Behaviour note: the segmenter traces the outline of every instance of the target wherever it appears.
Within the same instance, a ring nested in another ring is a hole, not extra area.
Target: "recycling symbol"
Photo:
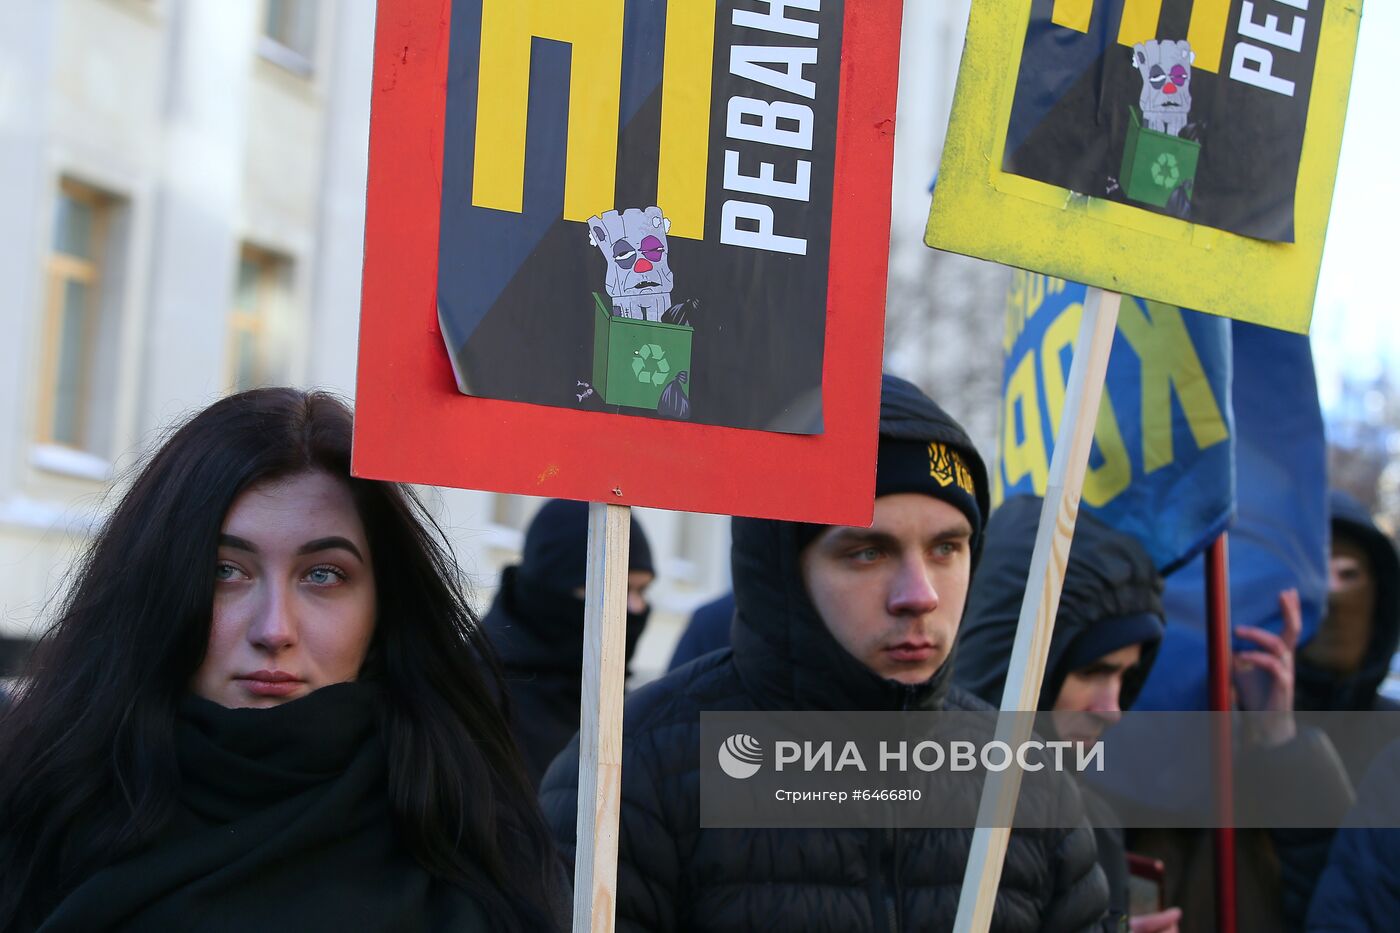
[[[639,383],[663,386],[667,380],[671,370],[670,363],[666,360],[663,348],[655,344],[644,344],[636,352],[630,365]]]
[[[1163,152],[1151,166],[1151,173],[1154,183],[1162,188],[1175,189],[1180,179],[1180,171],[1177,158],[1173,154]]]

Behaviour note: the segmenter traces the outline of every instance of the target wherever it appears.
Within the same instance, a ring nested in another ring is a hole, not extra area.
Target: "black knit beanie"
[[[899,493],[915,493],[927,495],[953,505],[967,517],[975,538],[980,533],[982,518],[976,496],[975,479],[958,447],[939,441],[927,443],[883,437],[879,440],[875,496],[879,497]]]
[[[882,378],[880,421],[876,471],[875,497],[909,492],[927,495],[952,504],[967,517],[973,533],[971,543],[974,559],[980,551],[981,531],[989,506],[988,474],[982,460],[961,426],[915,385],[887,373]],[[799,547],[804,547],[830,526],[807,524],[797,526]]]

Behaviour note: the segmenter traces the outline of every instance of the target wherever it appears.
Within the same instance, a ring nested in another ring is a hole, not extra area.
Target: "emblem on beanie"
[[[930,476],[936,480],[940,486],[945,487],[955,484],[970,495],[976,495],[972,476],[958,452],[942,443],[935,442],[929,444]]]

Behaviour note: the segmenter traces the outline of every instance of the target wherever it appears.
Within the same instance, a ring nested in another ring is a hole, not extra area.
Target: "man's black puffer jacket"
[[[952,929],[972,836],[972,830],[878,829],[699,829],[699,715],[702,710],[985,710],[987,705],[951,685],[949,663],[926,684],[907,686],[878,677],[842,649],[822,624],[803,586],[798,560],[799,525],[771,521],[734,519],[732,560],[736,605],[732,650],[708,654],[635,692],[626,702],[616,928],[625,931],[759,931],[765,933]],[[1075,790],[1067,780],[1026,777],[1025,794],[1059,795],[1064,830],[1016,831],[1011,838],[991,929],[1002,933],[1071,931],[1094,927],[1106,910],[1107,889]],[[540,793],[546,817],[564,849],[572,855],[575,838],[578,750],[576,739],[550,768]],[[914,420],[918,438],[943,439],[970,451],[966,436],[937,408],[927,404]],[[889,419],[882,416],[882,433],[889,434]]]

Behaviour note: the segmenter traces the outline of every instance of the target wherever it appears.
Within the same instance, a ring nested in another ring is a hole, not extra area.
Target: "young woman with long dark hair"
[[[222,399],[178,429],[137,476],[82,559],[14,704],[0,716],[0,930],[148,930],[548,930],[567,923],[567,885],[496,699],[500,694],[496,663],[459,588],[455,564],[435,524],[411,492],[395,484],[350,477],[351,412],[331,395],[265,388]]]

